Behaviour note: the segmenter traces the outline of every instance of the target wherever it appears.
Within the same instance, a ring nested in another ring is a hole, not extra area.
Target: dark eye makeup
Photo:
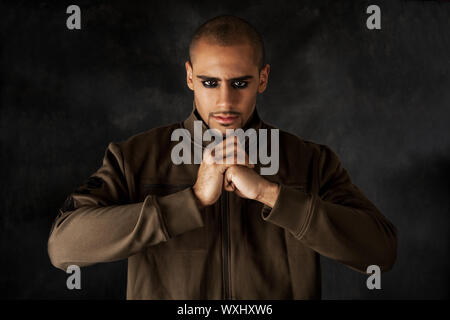
[[[233,88],[240,89],[246,88],[248,86],[248,82],[246,81],[234,81],[232,84]],[[217,81],[211,80],[206,80],[202,81],[202,83],[205,88],[216,88],[218,85]]]

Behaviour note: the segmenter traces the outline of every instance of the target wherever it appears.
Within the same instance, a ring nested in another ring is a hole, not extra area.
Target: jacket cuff
[[[168,238],[171,238],[188,231],[204,226],[203,218],[197,204],[192,188],[190,187],[183,190],[166,196],[160,197],[153,196],[153,201],[166,233],[167,233]]]
[[[264,220],[286,229],[292,233],[295,237],[300,238],[306,231],[309,225],[315,198],[312,194],[281,184],[280,185],[280,191],[273,208],[271,208],[265,204],[260,214]]]

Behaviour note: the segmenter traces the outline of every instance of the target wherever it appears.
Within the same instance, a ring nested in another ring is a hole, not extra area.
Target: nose
[[[230,111],[232,110],[233,102],[233,96],[234,94],[232,88],[231,89],[229,85],[221,85],[219,91],[216,106],[222,111]]]

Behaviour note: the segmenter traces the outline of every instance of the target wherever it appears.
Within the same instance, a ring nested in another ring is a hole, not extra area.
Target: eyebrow
[[[244,76],[228,79],[225,80],[239,81],[246,80],[254,78],[252,75],[244,75]],[[216,81],[220,81],[222,80],[216,77],[212,77],[204,75],[197,75],[197,78],[204,80],[211,80]]]

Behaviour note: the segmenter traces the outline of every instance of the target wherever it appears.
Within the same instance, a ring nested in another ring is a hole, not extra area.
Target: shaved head
[[[211,19],[207,21],[199,27],[197,29],[192,37],[189,47],[189,61],[193,64],[195,57],[195,50],[196,46],[200,40],[205,41],[210,44],[213,44],[221,46],[229,46],[247,44],[251,46],[253,50],[255,66],[256,65],[260,71],[265,66],[265,53],[263,41],[261,36],[254,27],[244,20],[238,17],[229,15],[223,15]]]

